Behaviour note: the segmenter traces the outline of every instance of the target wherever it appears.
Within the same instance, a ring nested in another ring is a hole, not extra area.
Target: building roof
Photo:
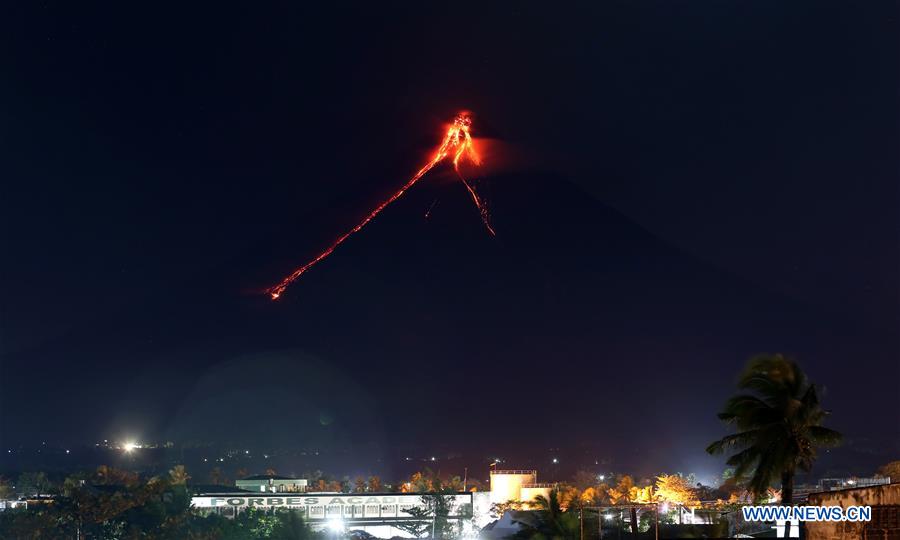
[[[298,478],[290,477],[275,475],[255,475],[237,480],[240,481],[248,481],[271,480],[304,480]]]

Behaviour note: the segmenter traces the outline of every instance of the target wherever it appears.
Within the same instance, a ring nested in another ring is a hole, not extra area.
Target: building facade
[[[359,494],[337,493],[311,493],[294,495],[287,493],[262,493],[258,495],[244,492],[202,493],[192,497],[192,507],[202,511],[213,512],[229,516],[234,516],[250,508],[259,508],[268,510],[289,509],[297,511],[314,529],[361,530],[378,537],[409,536],[402,530],[397,528],[397,523],[420,521],[409,510],[427,508],[425,493],[369,493]],[[449,520],[456,522],[461,531],[471,530],[474,525],[474,493],[464,492],[446,495],[450,500]]]

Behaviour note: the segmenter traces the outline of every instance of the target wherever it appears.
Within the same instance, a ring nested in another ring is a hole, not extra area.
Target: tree
[[[449,538],[453,536],[453,525],[449,519],[450,509],[452,502],[450,497],[442,493],[436,492],[422,495],[421,500],[424,506],[411,508],[406,511],[415,521],[399,522],[395,526],[417,537],[429,536],[436,539]]]
[[[515,501],[511,500],[501,503],[493,503],[490,508],[490,515],[495,519],[501,518],[506,512],[513,511],[521,511],[528,504],[521,501]]]
[[[171,484],[176,485],[185,485],[191,477],[187,473],[184,465],[175,465],[169,472],[169,477]]]
[[[24,472],[20,474],[16,484],[17,490],[25,496],[36,496],[48,493],[52,486],[46,474],[42,472]]]
[[[362,476],[357,476],[354,480],[354,485],[353,492],[358,493],[364,493],[367,489],[367,484],[366,479]]]
[[[738,432],[723,438],[709,445],[706,450],[711,454],[734,452],[727,461],[728,466],[735,466],[735,476],[742,479],[749,474],[748,489],[757,497],[763,496],[772,482],[780,478],[782,489],[782,504],[791,505],[794,477],[797,469],[809,471],[816,457],[816,446],[830,446],[838,444],[842,438],[839,433],[820,425],[828,413],[820,406],[815,385],[809,383],[805,374],[795,362],[779,354],[759,356],[752,358],[738,380],[738,389],[751,392],[737,395],[729,399],[717,417],[736,428]]]
[[[238,538],[259,539],[270,538],[279,522],[279,517],[257,507],[251,507],[246,510],[241,512],[234,520],[236,526],[246,534],[237,536]]]
[[[444,489],[456,492],[464,491],[464,486],[462,478],[459,476],[452,476],[441,482],[444,488]]]
[[[693,509],[699,507],[699,501],[696,494],[696,490],[686,478],[679,475],[661,475],[656,479],[655,500],[676,504]]]
[[[532,511],[518,514],[513,521],[521,525],[521,529],[512,537],[524,540],[552,539],[557,540],[578,538],[580,534],[580,524],[577,512],[564,512],[560,504],[558,491],[554,489],[550,493],[548,498],[538,494],[529,504]]]
[[[607,494],[608,492],[609,486],[604,483],[596,486],[592,486],[587,488],[582,492],[581,497],[582,503],[587,506],[599,506],[609,504],[609,498]]]
[[[136,473],[104,465],[100,465],[97,469],[91,479],[92,483],[99,485],[106,485],[135,486],[139,483],[139,477]]]
[[[578,470],[572,478],[572,484],[580,490],[583,491],[598,484],[598,478],[596,474],[585,470]]]
[[[268,538],[272,540],[309,540],[316,537],[298,511],[294,510],[277,512],[276,517],[276,521]]]
[[[635,486],[633,479],[628,475],[623,475],[619,480],[616,486],[609,488],[607,493],[610,501],[613,505],[635,503],[646,497],[647,491],[643,488]],[[630,527],[633,534],[637,534],[639,525],[636,507],[630,506]]]
[[[879,468],[875,476],[890,477],[892,482],[900,481],[900,460],[896,461],[893,461],[886,464]]]
[[[430,468],[426,468],[424,472],[420,472],[418,471],[412,474],[405,487],[407,492],[429,492],[434,491],[435,474]]]
[[[429,536],[436,539],[447,539],[459,537],[462,532],[450,517],[453,507],[454,500],[452,496],[456,490],[450,485],[444,485],[439,478],[435,477],[430,482],[430,493],[423,494],[421,498],[422,506],[411,508],[405,511],[414,519],[410,521],[397,522],[395,526],[416,537]],[[455,517],[460,523],[467,518],[471,517],[472,509],[470,504],[457,509]]]
[[[8,480],[0,476],[0,500],[9,499],[13,494],[12,487]]]
[[[370,476],[367,482],[367,490],[370,492],[378,492],[382,490],[382,483],[380,477],[374,475]]]
[[[115,540],[129,539],[252,540],[260,538],[297,539],[309,538],[297,535],[296,522],[288,519],[281,520],[267,513],[254,510],[248,517],[243,514],[234,520],[215,515],[202,516],[192,512],[190,507],[191,497],[184,485],[173,485],[167,476],[127,485],[114,479],[121,475],[106,468],[101,476],[109,481],[100,488],[93,482],[80,482],[88,475],[73,475],[66,489],[66,496],[58,498],[51,504],[43,504],[27,509],[13,509],[0,512],[0,535],[4,538],[74,538]]]
[[[466,484],[466,488],[471,492],[475,492],[484,491],[487,489],[484,483],[480,480],[476,478],[468,477]]]
[[[577,487],[565,484],[557,485],[556,491],[558,500],[560,505],[564,510],[580,508],[584,505],[582,499],[582,492]]]
[[[224,472],[217,466],[212,468],[209,474],[209,478],[212,484],[217,485],[224,483],[225,477]]]
[[[654,502],[659,501],[693,509],[698,508],[700,503],[697,497],[697,491],[688,478],[678,475],[660,475],[656,481],[656,486],[654,497]],[[679,523],[682,523],[682,512],[679,508]]]

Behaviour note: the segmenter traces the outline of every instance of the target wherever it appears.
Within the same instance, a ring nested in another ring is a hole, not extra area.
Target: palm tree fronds
[[[837,446],[842,442],[843,438],[842,434],[834,430],[820,426],[809,426],[807,429],[807,436],[812,443],[821,446]]]
[[[811,384],[797,363],[779,354],[756,356],[749,361],[738,382],[738,389],[751,391],[731,397],[718,415],[720,419],[734,426],[738,432],[711,443],[706,449],[709,454],[732,453],[726,463],[736,468],[735,477],[742,478],[752,471],[746,487],[759,497],[764,494],[775,479],[782,480],[782,497],[791,497],[794,473],[798,468],[808,470],[816,457],[815,446],[833,446],[841,441],[841,434],[820,425],[828,413],[821,407],[815,385]]]

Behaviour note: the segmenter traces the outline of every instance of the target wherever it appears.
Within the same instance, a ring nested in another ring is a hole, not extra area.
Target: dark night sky
[[[2,7],[0,107],[0,254],[0,443],[16,444],[42,440],[79,441],[122,435],[307,444],[443,445],[484,451],[596,445],[617,463],[712,471],[717,465],[701,449],[724,431],[714,416],[752,353],[778,350],[795,356],[825,392],[833,426],[849,435],[842,459],[865,469],[900,451],[900,348],[897,4],[744,2],[596,2],[568,8],[545,3],[308,5],[304,2],[196,6],[122,3],[93,7],[71,2],[25,2]],[[462,107],[475,111],[475,133],[491,140],[484,185],[499,235],[488,238],[459,184],[438,170],[272,304],[257,292],[312,256],[418,168],[440,136],[441,125]],[[437,199],[432,219],[422,214]]]

